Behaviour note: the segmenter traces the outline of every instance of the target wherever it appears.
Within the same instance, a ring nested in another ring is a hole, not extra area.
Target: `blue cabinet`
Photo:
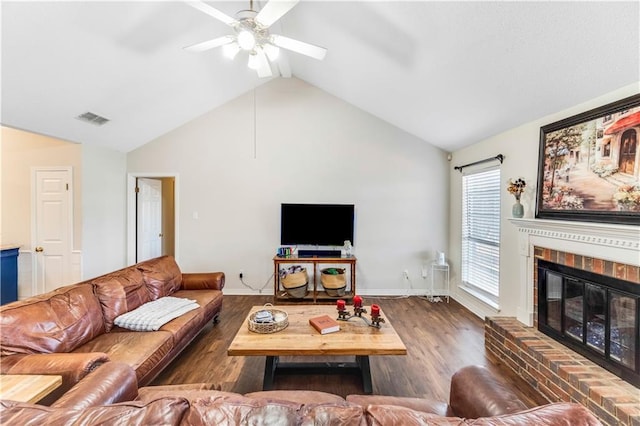
[[[3,305],[18,300],[17,288],[18,280],[18,268],[17,261],[19,253],[18,247],[13,247],[0,250],[1,256],[0,261],[0,304]]]

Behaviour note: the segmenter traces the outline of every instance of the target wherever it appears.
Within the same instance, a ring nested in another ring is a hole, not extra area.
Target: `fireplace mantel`
[[[519,282],[521,291],[517,311],[517,320],[528,326],[534,326],[534,306],[533,302],[534,292],[534,248],[539,247],[562,251],[636,266],[640,266],[640,227],[637,226],[534,219],[508,219],[518,228],[519,266],[520,273]]]

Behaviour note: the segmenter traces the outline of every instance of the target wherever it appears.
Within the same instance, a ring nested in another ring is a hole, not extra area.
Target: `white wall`
[[[83,278],[88,279],[124,267],[126,263],[126,154],[117,151],[88,144],[82,145],[83,179],[82,185],[83,189],[82,199],[83,203]]]
[[[448,208],[448,164],[445,152],[300,80],[294,78],[273,80],[255,90],[256,124],[254,141],[254,92],[250,92],[167,134],[128,154],[127,172],[162,173],[177,172],[179,176],[179,258],[183,271],[221,270],[227,274],[227,293],[250,293],[239,281],[238,274],[242,268],[246,282],[261,287],[273,273],[272,259],[279,244],[280,203],[287,202],[331,203],[354,203],[356,207],[355,253],[358,258],[358,292],[365,294],[404,294],[410,291],[409,283],[403,280],[402,271],[408,269],[413,287],[423,294],[427,282],[421,278],[421,266],[439,250],[447,250]],[[272,293],[272,280],[265,290]]]
[[[501,168],[503,187],[500,213],[502,218],[501,235],[500,279],[500,315],[515,316],[520,293],[519,283],[519,264],[517,230],[508,220],[511,216],[511,208],[515,200],[513,196],[506,191],[506,184],[509,178],[524,177],[527,183],[526,191],[522,198],[525,209],[525,218],[533,218],[535,214],[535,200],[537,176],[539,140],[540,127],[638,93],[640,92],[640,83],[636,83],[559,112],[525,124],[484,140],[464,149],[454,152],[452,162],[454,166],[466,164],[502,153],[506,157]],[[450,171],[450,185],[451,189],[450,204],[449,245],[451,252],[452,287],[455,299],[479,316],[496,315],[496,311],[457,288],[460,283],[461,235],[460,231],[461,217],[461,191],[462,175],[452,167]]]
[[[81,145],[74,143],[9,127],[0,126],[0,151],[2,151],[2,161],[0,171],[2,178],[2,223],[0,227],[2,231],[2,242],[20,245],[22,250],[32,250],[31,232],[32,196],[31,182],[33,167],[71,167],[73,176],[73,234],[72,250],[82,250],[82,164]]]
[[[36,266],[32,244],[32,180],[33,169],[39,167],[72,167],[73,211],[73,234],[71,264],[71,278],[74,282],[79,277],[78,266],[80,262],[83,236],[82,231],[83,212],[82,207],[83,178],[81,145],[74,143],[9,127],[0,126],[0,149],[2,161],[0,163],[1,186],[0,209],[2,213],[0,225],[0,244],[20,245],[20,254],[18,260],[18,298],[22,299],[33,296],[36,289],[34,267]]]

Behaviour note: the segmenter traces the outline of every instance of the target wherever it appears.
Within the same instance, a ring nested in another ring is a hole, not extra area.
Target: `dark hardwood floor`
[[[450,303],[432,303],[420,297],[400,298],[365,297],[365,305],[376,303],[380,305],[407,347],[408,354],[404,356],[371,356],[371,368],[374,394],[431,398],[448,402],[450,379],[453,373],[463,366],[474,364],[487,366],[529,406],[541,405],[547,402],[526,383],[504,366],[494,364],[486,355],[484,347],[484,328],[481,320],[452,299]],[[241,357],[227,356],[227,348],[240,326],[247,326],[243,323],[251,306],[272,302],[272,296],[235,296],[225,295],[219,324],[207,326],[199,336],[154,380],[153,385],[208,382],[218,385],[222,390],[240,393],[246,393],[261,390],[265,361],[265,357]],[[295,389],[318,390],[345,396],[349,394],[362,393],[362,384],[357,376],[319,375],[285,375],[276,377],[275,389]],[[283,361],[294,361],[294,357],[282,357]]]

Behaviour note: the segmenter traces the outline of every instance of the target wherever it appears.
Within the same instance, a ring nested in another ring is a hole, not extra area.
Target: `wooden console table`
[[[277,256],[273,258],[274,264],[274,303],[294,303],[298,302],[307,303],[330,303],[334,302],[338,299],[343,299],[347,300],[352,299],[356,292],[356,259],[354,256],[344,257],[299,257],[295,256],[285,257],[279,257]],[[292,298],[287,295],[285,290],[280,284],[280,276],[279,271],[282,264],[291,264],[312,265],[312,271],[309,271],[312,282],[312,289],[304,298],[296,299]],[[344,295],[339,297],[329,296],[323,289],[321,283],[316,281],[316,272],[318,272],[319,266],[325,264],[348,265],[350,279],[347,283]]]
[[[36,403],[43,398],[48,395],[62,384],[62,376],[56,375],[0,375],[0,399],[3,399],[22,402]]]

